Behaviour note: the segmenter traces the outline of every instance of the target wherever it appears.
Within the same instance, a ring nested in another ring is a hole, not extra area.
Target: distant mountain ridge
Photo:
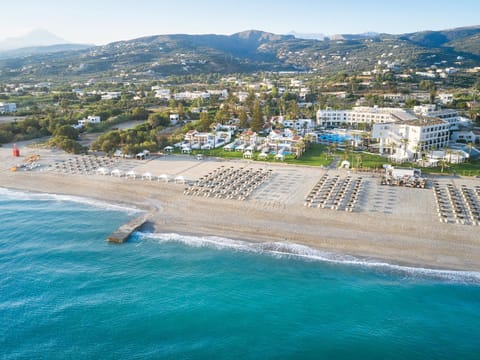
[[[48,31],[44,29],[34,29],[22,35],[15,37],[10,37],[0,42],[0,51],[12,50],[29,47],[51,46],[52,45],[65,44],[69,43],[69,42]]]
[[[323,40],[328,39],[328,36],[322,33],[302,33],[294,31],[292,31],[287,34],[288,35],[292,35],[296,38],[298,39],[315,40]]]
[[[9,59],[0,59],[0,79],[49,78],[57,76],[65,79],[83,77],[96,77],[110,79],[120,79],[134,72],[136,78],[160,78],[165,76],[201,73],[241,73],[259,71],[323,71],[327,72],[372,70],[377,65],[411,68],[426,67],[440,62],[444,66],[480,66],[480,26],[439,31],[426,31],[397,35],[372,33],[332,36],[323,40],[298,38],[292,34],[282,35],[256,30],[249,30],[230,35],[191,35],[181,34],[149,36],[136,39],[115,42],[101,46],[86,46],[82,48],[62,48],[56,53],[52,51],[35,54],[32,50],[28,56],[13,53]]]
[[[10,50],[0,51],[0,59],[4,59],[20,57],[31,56],[35,55],[52,53],[73,51],[86,49],[91,47],[94,45],[82,44],[55,44],[57,45],[37,46],[27,47],[15,49]]]

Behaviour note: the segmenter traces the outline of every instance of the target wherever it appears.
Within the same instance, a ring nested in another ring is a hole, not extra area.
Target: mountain
[[[0,59],[4,59],[31,56],[40,54],[44,54],[62,52],[66,52],[85,49],[91,48],[94,45],[80,44],[57,44],[59,45],[40,46],[20,48],[11,50],[0,51]]]
[[[435,47],[448,46],[449,43],[455,41],[462,41],[472,36],[474,36],[480,33],[480,26],[473,26],[469,27],[464,27],[445,30],[439,31],[424,31],[401,35],[399,39],[404,39],[424,47]]]
[[[25,53],[6,59],[0,59],[0,80],[24,81],[32,78],[37,80],[54,79],[65,81],[92,78],[120,81],[133,78],[157,79],[170,75],[182,75],[204,73],[245,73],[259,71],[320,71],[328,73],[371,70],[380,63],[400,69],[412,69],[441,64],[445,67],[463,67],[480,66],[480,26],[439,31],[426,31],[397,35],[371,33],[347,35],[322,40],[298,38],[291,34],[281,35],[255,30],[251,30],[229,35],[190,35],[182,34],[150,36],[80,49],[61,48],[59,52]]]
[[[300,33],[293,31],[292,31],[288,33],[288,35],[292,35],[296,38],[298,39],[317,40],[325,40],[327,37],[328,39],[327,35],[320,33]]]
[[[364,32],[366,33],[356,34],[336,34],[328,36],[327,38],[331,40],[357,40],[362,39],[373,38],[379,36],[380,34],[376,32]]]
[[[12,50],[21,48],[32,47],[47,46],[52,45],[65,44],[69,42],[48,31],[44,29],[34,29],[25,34],[17,37],[13,37],[7,38],[0,42],[0,51]]]

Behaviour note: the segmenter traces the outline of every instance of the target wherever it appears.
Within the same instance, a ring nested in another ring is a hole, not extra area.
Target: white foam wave
[[[286,242],[251,242],[212,236],[201,237],[197,236],[182,235],[174,233],[146,233],[136,232],[143,239],[149,239],[157,241],[161,243],[168,242],[176,242],[195,247],[206,247],[221,250],[225,249],[244,252],[265,254],[282,258],[287,257],[303,259],[311,261],[318,261],[337,264],[341,264],[387,271],[411,278],[426,278],[443,280],[463,283],[480,284],[480,272],[433,269],[418,267],[396,265],[381,261],[367,260],[348,255],[341,255],[314,249],[304,245]]]
[[[15,190],[3,188],[0,187],[0,198],[9,199],[19,201],[49,201],[72,202],[78,203],[106,210],[125,212],[129,214],[134,214],[142,211],[133,207],[119,204],[114,204],[103,201],[77,196],[46,193],[39,193]]]

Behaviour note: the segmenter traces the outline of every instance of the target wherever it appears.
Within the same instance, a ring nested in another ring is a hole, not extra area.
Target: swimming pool
[[[345,135],[333,133],[324,133],[320,135],[319,135],[318,139],[322,142],[338,143],[339,144],[344,142],[353,140],[353,138],[349,135]]]

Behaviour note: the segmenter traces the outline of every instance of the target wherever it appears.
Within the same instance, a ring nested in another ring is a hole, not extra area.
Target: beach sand
[[[21,158],[12,158],[11,146],[0,147],[0,187],[29,191],[80,196],[135,206],[146,211],[157,232],[214,236],[254,241],[298,243],[328,252],[355,256],[367,260],[429,268],[480,271],[480,226],[441,223],[436,212],[436,204],[432,189],[417,189],[379,185],[379,178],[369,174],[351,174],[344,170],[330,170],[281,164],[268,164],[248,161],[196,160],[192,157],[163,156],[146,161],[128,160],[115,160],[108,169],[133,170],[140,175],[146,172],[156,175],[167,174],[172,180],[180,175],[192,182],[222,166],[227,167],[272,170],[270,177],[256,188],[246,201],[183,195],[186,185],[121,177],[76,173],[56,165],[82,158],[58,151],[21,146]],[[305,197],[324,174],[341,178],[362,176],[364,190],[356,212],[304,207]],[[12,172],[10,168],[32,154],[41,154],[40,166],[30,171],[19,170]],[[473,187],[480,185],[479,179],[455,178],[439,178],[438,182]]]

